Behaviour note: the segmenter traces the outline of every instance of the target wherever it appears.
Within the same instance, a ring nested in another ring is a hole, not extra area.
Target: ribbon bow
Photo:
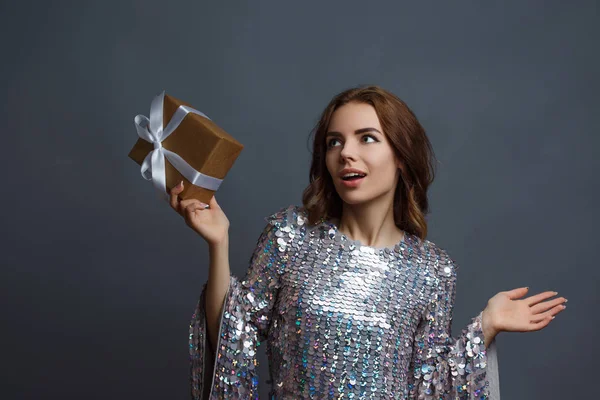
[[[163,129],[163,109],[165,90],[152,100],[150,112],[150,119],[143,115],[137,115],[133,120],[139,137],[154,145],[154,150],[147,155],[141,165],[141,173],[143,178],[152,181],[160,196],[169,202],[169,195],[166,188],[166,181],[165,158],[190,182],[194,185],[214,191],[218,190],[222,180],[199,172],[192,167],[179,155],[163,147],[162,143],[179,125],[188,113],[194,113],[209,119],[205,114],[188,106],[180,105],[166,127]]]

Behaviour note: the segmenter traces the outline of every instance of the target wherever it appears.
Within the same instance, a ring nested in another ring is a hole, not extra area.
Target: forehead
[[[381,131],[381,126],[375,110],[371,105],[364,103],[357,103],[353,102],[344,105],[340,107],[334,112],[330,121],[329,128],[330,131],[338,131],[344,133],[350,133],[358,129],[366,127],[372,127]]]

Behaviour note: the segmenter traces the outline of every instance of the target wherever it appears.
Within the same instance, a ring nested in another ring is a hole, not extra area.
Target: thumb
[[[523,287],[521,288],[517,288],[506,292],[511,299],[517,299],[523,297],[528,292],[529,288],[530,287]]]
[[[216,199],[216,196],[213,195],[209,202],[209,205],[211,209],[220,209],[220,207]]]

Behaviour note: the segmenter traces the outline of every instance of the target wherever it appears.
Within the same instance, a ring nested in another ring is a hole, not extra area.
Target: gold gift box
[[[224,179],[242,150],[244,146],[234,138],[209,119],[194,113],[188,113],[176,129],[165,139],[161,142],[163,147],[179,155],[193,168],[200,173],[220,179]],[[215,191],[191,184],[165,157],[166,186],[168,191],[183,180],[184,184],[184,191],[178,195],[180,199],[196,199],[204,203],[208,204],[214,195]],[[154,145],[139,137],[128,156],[140,166],[148,154],[154,150]],[[163,127],[166,127],[180,105],[194,107],[165,93],[163,107]]]

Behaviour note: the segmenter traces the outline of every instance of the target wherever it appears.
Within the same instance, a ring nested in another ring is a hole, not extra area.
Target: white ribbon
[[[218,190],[222,180],[200,173],[192,167],[180,156],[162,146],[162,142],[178,127],[188,113],[194,113],[209,119],[205,114],[188,106],[180,105],[166,127],[163,130],[163,109],[165,90],[152,100],[149,119],[143,115],[137,115],[134,120],[135,126],[139,137],[154,145],[154,150],[147,155],[141,165],[141,174],[144,179],[151,180],[159,195],[168,202],[170,197],[166,188],[166,181],[165,158],[190,182],[194,185],[214,191]]]

